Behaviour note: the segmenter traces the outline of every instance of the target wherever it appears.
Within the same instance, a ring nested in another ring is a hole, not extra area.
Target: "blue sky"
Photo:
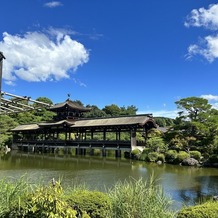
[[[155,116],[175,117],[176,113],[175,101],[187,97],[194,96],[207,98],[212,105],[218,108],[218,93],[217,89],[218,75],[218,2],[207,0],[158,0],[146,1],[140,0],[136,1],[130,0],[109,1],[103,0],[66,0],[56,1],[34,0],[9,0],[1,2],[0,49],[6,57],[3,64],[3,76],[2,87],[3,91],[19,95],[29,96],[33,99],[40,97],[48,97],[55,103],[66,101],[68,93],[73,100],[80,100],[85,104],[97,105],[100,109],[107,105],[116,104],[120,106],[135,105],[138,109],[138,113],[151,113]]]

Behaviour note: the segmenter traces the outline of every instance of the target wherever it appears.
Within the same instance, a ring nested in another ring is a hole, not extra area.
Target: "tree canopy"
[[[213,143],[218,132],[218,111],[211,106],[208,102],[208,100],[202,98],[196,97],[188,97],[175,102],[177,106],[181,111],[178,113],[178,117],[176,117],[174,124],[171,128],[166,135],[166,137],[171,145],[171,146],[186,150],[188,151],[193,148],[197,148],[203,150],[206,148],[209,153],[213,150]]]

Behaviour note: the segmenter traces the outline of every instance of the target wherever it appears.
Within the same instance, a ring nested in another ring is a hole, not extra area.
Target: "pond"
[[[59,156],[52,154],[34,154],[14,151],[0,157],[0,178],[19,178],[26,174],[32,183],[37,183],[40,181],[49,182],[53,178],[62,180],[62,186],[69,186],[84,183],[91,189],[96,189],[100,191],[104,191],[108,188],[111,188],[118,181],[143,178],[145,180],[153,173],[159,184],[163,187],[165,194],[170,196],[174,202],[172,206],[176,209],[178,209],[184,205],[193,205],[203,199],[211,196],[218,195],[218,169],[214,168],[198,168],[164,164],[162,165],[158,165],[154,163],[148,163],[122,158],[117,159],[110,157],[84,156],[73,156],[67,155]]]

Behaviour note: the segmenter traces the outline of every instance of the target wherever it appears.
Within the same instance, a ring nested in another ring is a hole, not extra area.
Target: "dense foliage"
[[[190,97],[179,100],[175,103],[180,111],[174,121],[175,122],[170,122],[170,120],[165,120],[169,125],[166,132],[161,132],[157,130],[152,130],[148,132],[148,138],[146,142],[146,148],[140,154],[140,152],[136,155],[134,157],[142,160],[154,162],[161,160],[162,162],[166,161],[168,163],[179,164],[186,160],[190,159],[190,164],[196,165],[196,163],[202,164],[202,163],[206,164],[210,166],[215,166],[218,161],[218,111],[211,106],[206,99],[195,97]],[[159,119],[155,118],[160,124],[164,119],[160,121]],[[132,151],[133,154],[137,153],[136,151]]]
[[[95,191],[84,190],[78,189],[79,190],[75,190],[68,195],[68,202],[72,205],[76,205],[82,211],[86,211],[86,212],[91,218],[95,218],[96,217],[101,218],[110,217],[111,215],[111,202],[107,194],[101,192]]]
[[[168,197],[164,196],[162,188],[156,184],[156,182],[152,176],[146,182],[141,179],[122,182],[118,182],[110,189],[105,192],[91,191],[84,187],[70,187],[66,189],[63,189],[59,182],[53,180],[47,185],[30,185],[30,183],[23,178],[17,181],[12,181],[0,180],[0,217],[7,218],[20,218],[24,217],[39,218],[51,218],[55,217],[66,218],[74,218],[78,217],[83,218],[106,218],[104,217],[111,218],[146,218],[148,217],[153,218],[160,217],[167,218],[174,217],[175,212],[171,211],[170,207],[172,202]]]
[[[194,97],[189,97],[180,100],[176,102],[178,109],[181,110],[176,118],[174,123],[169,130],[165,133],[164,138],[170,149],[174,149],[178,151],[185,151],[189,153],[194,150],[196,150],[202,154],[205,158],[215,153],[218,153],[217,141],[218,129],[218,111],[211,106],[206,99]]]
[[[13,128],[19,124],[15,121],[16,120],[6,115],[0,115],[0,147],[3,146],[1,147],[8,145],[10,145],[12,140],[12,136],[10,131],[9,130]]]
[[[149,218],[161,217],[166,218],[164,217],[173,218],[175,214],[170,210],[170,206],[172,203],[170,199],[164,196],[162,188],[160,186],[156,185],[152,175],[147,181],[141,180],[143,179],[120,182],[117,183],[113,189],[109,193],[112,203],[112,217],[127,218],[146,218],[151,217]]]
[[[218,216],[218,202],[216,201],[210,201],[199,205],[187,207],[183,208],[178,214],[177,218],[217,218]]]

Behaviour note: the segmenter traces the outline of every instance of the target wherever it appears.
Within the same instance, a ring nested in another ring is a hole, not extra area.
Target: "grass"
[[[172,203],[172,201],[164,195],[163,190],[161,187],[155,184],[155,180],[152,175],[148,180],[144,181],[141,179],[137,180],[133,179],[131,181],[117,182],[115,186],[109,191],[109,195],[111,199],[112,203],[112,217],[127,218],[171,218],[175,216],[175,213],[169,209]]]
[[[5,213],[10,211],[12,208],[21,206],[22,199],[26,197],[30,191],[31,187],[28,183],[25,176],[24,176],[19,179],[20,180],[14,181],[13,179],[9,180],[4,179],[0,180],[0,217],[2,217]]]
[[[111,202],[112,208],[111,214],[107,217],[116,218],[160,218],[171,218],[175,217],[175,213],[169,209],[172,204],[172,200],[164,195],[162,187],[156,184],[156,178],[155,180],[152,174],[149,179],[145,180],[142,179],[136,180],[132,178],[130,181],[126,181],[122,182],[118,181],[114,186],[114,187],[106,191],[106,194],[109,198]],[[6,217],[2,215],[12,212],[10,211],[16,211],[16,214],[20,214],[20,216],[13,216],[16,217],[22,217],[22,212],[21,208],[25,209],[29,202],[28,203],[29,196],[36,194],[36,190],[45,185],[40,184],[36,185],[30,185],[26,176],[22,176],[19,180],[6,180],[4,179],[0,180],[0,217]],[[79,190],[89,190],[84,184],[81,184],[77,186],[72,186],[65,189],[63,193],[64,194],[63,199],[67,200],[69,191],[71,192],[75,192]],[[54,195],[53,198],[57,198]]]

